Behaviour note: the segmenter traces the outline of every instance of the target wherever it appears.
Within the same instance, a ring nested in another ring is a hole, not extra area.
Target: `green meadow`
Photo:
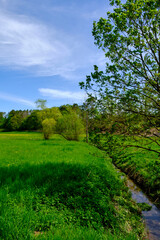
[[[100,240],[104,239],[109,240],[127,240],[144,239],[144,228],[140,214],[140,210],[135,202],[131,198],[131,194],[121,178],[112,165],[109,157],[103,152],[94,147],[89,145],[84,142],[68,141],[59,135],[55,135],[49,140],[43,140],[41,133],[15,132],[8,133],[0,133],[0,239],[4,240],[23,239],[29,239],[80,240],[84,239],[89,240]]]

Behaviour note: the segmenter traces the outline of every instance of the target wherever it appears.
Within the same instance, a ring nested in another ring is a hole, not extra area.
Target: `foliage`
[[[152,208],[152,206],[146,203],[138,203],[138,205],[142,210],[143,211],[150,211]]]
[[[97,107],[96,99],[97,101],[97,99],[93,97],[89,97],[83,104],[81,107],[82,114],[84,121],[88,126],[87,127],[89,131],[92,131],[98,129],[96,128],[100,129],[101,123],[99,116],[100,117]],[[95,120],[99,119],[98,120],[98,121]]]
[[[67,119],[69,126],[66,125],[68,124],[63,124],[63,132],[65,131],[66,138],[69,133],[69,128],[70,130],[73,126],[73,131],[71,131],[71,139],[78,139],[79,135],[82,131],[82,124],[80,119],[78,118],[81,118],[81,110],[77,104],[72,104],[74,105],[69,105],[61,106],[60,108],[56,107],[49,108],[45,108],[41,110],[16,110],[18,111],[13,110],[8,113],[4,119],[0,114],[1,119],[0,123],[5,130],[10,131],[32,130],[42,130],[42,124],[45,119],[51,119],[57,122],[57,120],[67,114],[68,117],[63,117]],[[75,124],[72,122],[71,124],[71,119],[69,122],[69,118],[71,118],[75,119]],[[61,131],[60,129],[62,129],[60,126],[59,129]],[[65,128],[66,128],[66,132],[64,129]]]
[[[154,127],[158,129],[160,121],[160,46],[159,34],[160,32],[160,2],[157,0],[145,0],[141,1],[137,0],[128,0],[122,4],[120,0],[116,1],[109,1],[114,7],[113,12],[107,12],[107,18],[100,18],[99,22],[94,22],[92,32],[95,39],[95,44],[100,48],[104,50],[107,63],[105,72],[99,70],[97,66],[94,66],[94,72],[86,78],[86,83],[80,83],[80,86],[90,93],[90,95],[96,95],[98,101],[108,114],[119,116],[125,116],[129,124],[127,127],[128,134],[134,134],[135,129],[133,127],[132,121],[134,114],[141,120],[141,124],[136,124],[136,132],[145,134],[147,129]],[[159,135],[155,134],[157,137],[157,144],[158,142]]]
[[[55,122],[59,117],[63,116],[62,115],[58,107],[55,107],[51,108],[46,108],[42,110],[19,110],[15,111],[15,110],[10,111],[3,121],[2,127],[4,128],[8,131],[12,131],[31,130],[41,130],[42,128],[42,123],[46,118],[50,118],[55,119]]]
[[[58,119],[56,127],[58,133],[59,133],[63,136],[68,140],[74,140],[78,141],[80,136],[80,134],[84,133],[84,127],[81,120],[75,112],[71,112],[67,114],[65,114],[60,118]]]
[[[51,118],[55,120],[55,121],[59,120],[57,119],[60,118],[62,115],[58,107],[53,107],[51,108],[47,108],[42,110],[38,112],[38,116],[40,120],[41,121],[45,120],[47,118]]]
[[[42,128],[42,122],[39,117],[39,111],[37,110],[33,110],[35,111],[32,111],[30,115],[23,121],[21,129],[22,128],[24,130],[38,130]]]
[[[3,126],[6,130],[11,131],[15,131],[20,130],[22,129],[22,125],[24,120],[30,113],[31,112],[27,110],[21,111],[23,110],[16,110],[18,111],[13,110],[9,112],[4,121]]]
[[[127,240],[144,239],[143,228],[137,205],[133,202],[127,188],[125,186],[112,165],[110,159],[105,157],[103,152],[85,143],[66,141],[61,137],[56,135],[49,141],[44,142],[41,138],[41,134],[35,133],[18,133],[0,133],[0,215],[0,234],[2,239],[10,240],[19,239],[59,239],[70,240],[75,239],[94,240]]]
[[[55,129],[56,121],[52,118],[48,118],[50,119],[46,118],[44,121],[43,119],[42,125],[42,129],[44,137],[44,139],[48,140],[50,137],[52,133],[53,135],[53,133]]]
[[[41,99],[37,99],[35,102],[35,103],[38,109],[39,108],[42,110],[46,109],[46,106],[47,100]]]
[[[0,128],[3,127],[4,122],[5,118],[4,119],[5,112],[0,112]]]
[[[159,206],[160,194],[160,166],[159,151],[159,147],[156,143],[150,142],[150,140],[146,138],[142,137],[136,137],[117,135],[110,134],[108,133],[104,134],[95,134],[91,135],[90,139],[93,144],[99,148],[106,151],[112,159],[115,165],[128,175],[143,188],[143,190],[155,200]],[[151,151],[146,150],[146,145],[149,150]],[[139,148],[136,148],[138,144]]]
[[[81,115],[81,111],[82,111],[81,107],[77,104],[72,104],[74,105],[65,104],[67,105],[63,105],[59,107],[60,112],[61,110],[62,115],[67,114],[74,112],[80,117]]]

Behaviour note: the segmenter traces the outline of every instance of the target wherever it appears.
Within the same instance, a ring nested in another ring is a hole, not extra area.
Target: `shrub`
[[[58,119],[56,127],[58,132],[59,133],[63,136],[68,140],[74,140],[78,141],[79,139],[80,134],[84,132],[84,127],[81,120],[77,115],[75,112],[74,112],[63,115],[64,116],[59,119]]]
[[[50,138],[50,136],[54,131],[56,123],[56,121],[52,118],[48,119],[47,117],[44,121],[43,119],[42,125],[43,131],[44,139],[46,139],[46,140]]]

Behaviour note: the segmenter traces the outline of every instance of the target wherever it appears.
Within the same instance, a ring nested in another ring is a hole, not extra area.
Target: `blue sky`
[[[94,63],[103,69],[105,65],[104,53],[94,45],[94,39],[92,35],[92,27],[93,21],[106,16],[106,12],[110,10],[109,0],[44,0],[0,0],[0,111],[8,112],[13,109],[32,109],[36,108],[34,102],[38,99],[47,99],[47,107],[58,106],[65,104],[82,103],[85,99],[85,94],[79,87],[79,81],[85,81],[86,76],[93,70]]]

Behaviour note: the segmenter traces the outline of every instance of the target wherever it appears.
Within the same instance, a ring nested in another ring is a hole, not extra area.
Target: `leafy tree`
[[[23,110],[16,110],[18,111],[13,110],[9,112],[4,121],[3,127],[7,130],[9,131],[13,131],[22,130],[22,125],[25,118],[29,115],[29,111],[27,110],[21,111]]]
[[[3,126],[6,130],[10,131],[29,130],[41,130],[42,128],[42,123],[46,118],[50,119],[51,118],[55,119],[56,122],[58,118],[62,116],[62,115],[58,107],[54,107],[52,108],[48,108],[41,110],[23,110],[25,111],[19,110],[15,111],[15,110],[10,111],[7,115],[4,120]]]
[[[42,129],[42,122],[39,117],[38,112],[39,114],[39,110],[35,110],[33,111],[32,111],[30,115],[25,119],[24,120],[22,124],[22,129],[25,130],[37,130]]]
[[[43,128],[42,132],[43,130],[44,139],[47,140],[50,138],[51,134],[53,134],[53,133],[55,129],[56,121],[52,118],[48,119],[47,117],[44,121],[43,119],[42,126],[42,130]]]
[[[77,105],[76,103],[72,105],[68,104],[60,106],[59,109],[61,111],[62,115],[69,113],[75,112],[79,117],[81,114],[81,109],[79,105],[78,107],[78,103]]]
[[[56,126],[57,132],[61,134],[63,136],[68,140],[74,140],[78,141],[81,133],[84,133],[84,125],[83,127],[82,121],[79,117],[75,112],[69,112],[71,113],[65,114],[60,118],[58,120]]]
[[[97,99],[92,96],[90,97],[85,101],[81,107],[82,114],[81,112],[82,118],[84,122],[86,133],[86,141],[88,144],[89,134],[93,131],[98,131],[99,129],[99,123],[97,124],[96,120],[98,115],[98,111],[96,101]]]
[[[1,122],[4,118],[5,112],[0,112],[0,120]]]
[[[35,103],[38,109],[39,107],[41,110],[46,109],[46,106],[47,100],[41,99],[37,99],[35,102]]]
[[[124,4],[119,0],[110,0],[111,5],[114,6],[113,12],[107,12],[107,18],[100,18],[99,22],[94,22],[92,32],[95,39],[95,44],[105,52],[105,56],[107,60],[105,72],[99,71],[98,67],[94,65],[94,72],[86,78],[86,83],[81,82],[80,87],[91,91],[98,96],[99,101],[103,106],[109,102],[112,102],[114,114],[126,114],[127,118],[131,119],[134,114],[140,118],[143,123],[139,127],[140,132],[144,132],[147,128],[154,127],[159,131],[160,119],[160,0],[127,0]],[[159,135],[156,132],[154,138],[150,137],[150,139],[159,145],[158,139]],[[134,129],[130,123],[132,133],[134,133]]]
[[[5,118],[4,119],[5,112],[0,112],[0,127],[3,127],[4,122]]]
[[[71,105],[67,104],[65,105],[63,105],[59,107],[60,112],[63,114],[69,113],[71,109]]]
[[[47,118],[51,118],[55,119],[56,122],[62,115],[58,107],[53,107],[51,108],[47,108],[42,110],[38,112],[38,115],[41,121],[42,121]]]

